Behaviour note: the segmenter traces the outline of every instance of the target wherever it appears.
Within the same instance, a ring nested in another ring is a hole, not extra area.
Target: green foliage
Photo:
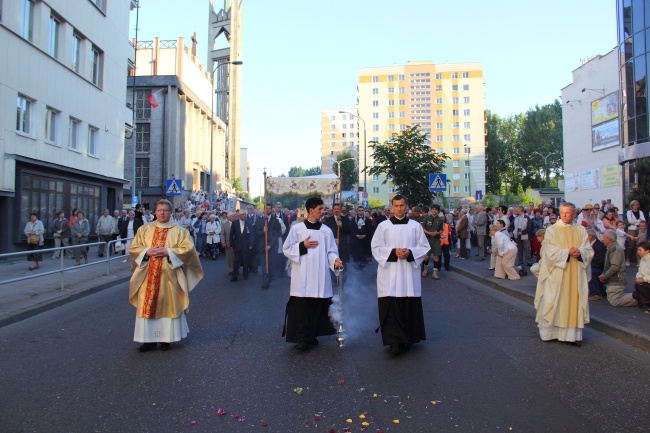
[[[368,208],[372,210],[377,209],[383,209],[386,205],[386,203],[382,200],[376,197],[369,195],[368,198]]]
[[[340,165],[340,173],[343,180],[342,190],[348,191],[353,189],[358,180],[357,165],[350,151],[344,151],[337,155],[337,162],[333,164],[333,172],[338,174],[339,170],[338,166]]]
[[[637,183],[630,182],[630,189],[625,204],[626,210],[632,200],[637,200],[640,204],[640,208],[644,213],[647,216],[650,211],[650,158],[637,159],[630,169],[630,177],[633,181],[636,172]]]
[[[320,166],[317,166],[306,169],[299,167],[294,166],[290,168],[288,173],[288,177],[298,177],[318,175],[321,174],[321,170]]]
[[[428,135],[419,132],[418,125],[408,127],[399,133],[394,133],[389,140],[382,143],[371,141],[369,146],[376,166],[363,168],[370,176],[383,174],[389,176],[394,184],[396,193],[404,195],[410,205],[424,204],[428,205],[432,203],[434,197],[428,188],[428,174],[444,172],[445,162],[449,157],[444,154],[438,154],[429,145],[425,144]],[[387,178],[383,183],[388,182]]]

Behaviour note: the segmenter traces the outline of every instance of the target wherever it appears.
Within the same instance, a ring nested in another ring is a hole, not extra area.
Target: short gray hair
[[[616,231],[612,229],[606,229],[603,235],[604,237],[608,237],[611,241],[616,242],[617,236]]]
[[[595,238],[597,237],[596,234],[595,230],[591,229],[587,229],[589,230],[586,230],[587,235],[590,236],[591,236]]]

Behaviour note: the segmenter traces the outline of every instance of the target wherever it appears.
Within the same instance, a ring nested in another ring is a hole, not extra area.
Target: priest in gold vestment
[[[203,277],[203,271],[193,243],[187,230],[180,227],[171,219],[172,205],[168,200],[160,200],[156,205],[155,212],[156,220],[141,227],[133,240],[129,249],[133,274],[130,281],[129,301],[136,309],[136,319],[134,335],[134,341],[143,343],[138,350],[144,352],[154,349],[157,343],[161,343],[161,350],[168,350],[172,342],[180,341],[189,331],[185,315],[189,305],[189,293]]]
[[[554,340],[569,342],[576,346],[581,346],[583,327],[589,320],[588,291],[588,281],[591,275],[590,266],[594,253],[584,227],[573,222],[575,207],[572,203],[565,203],[560,208],[560,220],[546,229],[534,304],[537,311],[536,317],[541,339],[545,341]]]

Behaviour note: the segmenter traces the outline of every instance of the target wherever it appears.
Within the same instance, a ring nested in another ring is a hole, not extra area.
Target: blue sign
[[[442,192],[447,190],[446,174],[438,173],[429,174],[429,191],[434,192]]]
[[[178,196],[182,195],[182,180],[178,179],[167,179],[166,182],[166,188],[165,186],[167,196]]]
[[[367,208],[369,204],[368,200],[363,200],[362,202],[362,206],[365,208]]]
[[[476,200],[482,200],[483,197],[482,190],[476,190],[475,195]]]
[[[132,197],[132,201],[131,203],[134,208],[138,203],[138,197],[137,195]]]

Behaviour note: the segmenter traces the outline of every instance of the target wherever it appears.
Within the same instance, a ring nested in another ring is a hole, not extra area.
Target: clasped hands
[[[167,256],[169,255],[167,249],[167,248],[161,246],[159,247],[152,247],[147,250],[146,255],[152,257],[158,258]]]
[[[578,258],[581,256],[580,250],[579,249],[575,247],[571,247],[569,250],[569,254],[571,257]]]
[[[407,248],[397,248],[395,249],[396,253],[396,257],[399,259],[406,259],[408,258],[410,254],[410,250]]]

